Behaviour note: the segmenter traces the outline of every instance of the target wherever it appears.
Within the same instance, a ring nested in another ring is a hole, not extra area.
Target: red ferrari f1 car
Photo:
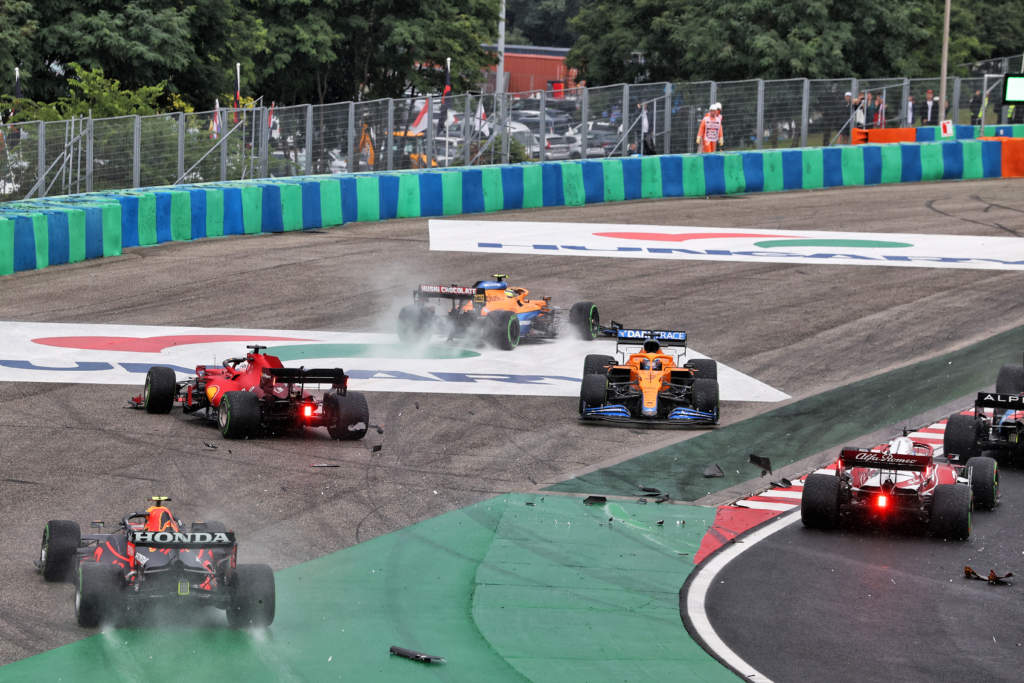
[[[102,533],[103,522],[92,522],[99,532],[83,535],[77,521],[51,520],[44,527],[37,569],[48,582],[72,580],[76,583],[75,612],[79,626],[116,625],[127,617],[140,615],[147,605],[174,603],[216,607],[225,610],[229,624],[234,627],[268,626],[275,616],[275,582],[271,567],[261,564],[237,564],[237,544],[234,533],[219,522],[193,522],[187,530],[165,505],[169,498],[156,495],[146,511],[126,514],[112,533]]]
[[[180,404],[185,413],[203,412],[207,418],[215,419],[224,438],[245,438],[261,433],[278,433],[292,429],[325,426],[333,439],[354,440],[362,438],[367,432],[369,416],[365,395],[347,390],[348,377],[341,368],[323,369],[284,368],[278,357],[260,352],[267,347],[252,345],[244,358],[231,358],[224,361],[222,367],[196,366],[196,376],[185,381],[178,381],[173,369],[156,365],[148,371],[143,394],[132,398],[133,403],[151,413],[168,413],[175,404]],[[306,391],[306,385],[331,384],[331,389],[320,396]]]
[[[934,461],[932,447],[902,435],[877,448],[843,448],[833,473],[816,472],[806,478],[801,501],[801,520],[809,528],[830,529],[837,527],[843,519],[853,522],[873,521],[885,524],[906,520],[926,523],[930,532],[937,537],[964,540],[970,536],[972,508],[992,509],[997,505],[999,480],[996,460],[989,457],[973,457],[963,465]]]

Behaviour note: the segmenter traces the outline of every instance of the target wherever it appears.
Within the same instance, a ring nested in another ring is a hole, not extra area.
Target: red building
[[[512,93],[536,90],[566,89],[576,87],[577,70],[566,66],[565,60],[570,48],[511,45],[505,45],[505,53],[504,68],[506,76],[506,92]],[[497,66],[492,66],[488,75],[488,90],[493,91],[495,87]],[[484,44],[483,48],[496,52],[497,46]]]

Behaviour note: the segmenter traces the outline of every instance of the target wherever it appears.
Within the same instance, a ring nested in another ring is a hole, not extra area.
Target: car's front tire
[[[582,380],[580,393],[579,412],[582,414],[586,408],[600,407],[606,402],[607,392],[607,376],[604,374],[586,374]]]
[[[574,329],[579,337],[584,340],[589,341],[596,339],[600,332],[600,318],[598,308],[593,302],[585,301],[574,303],[570,310],[569,320]]]
[[[177,390],[177,383],[175,371],[169,367],[155,366],[150,368],[147,374],[143,395],[143,406],[148,413],[163,414],[168,413],[173,405]]]
[[[77,522],[66,520],[50,520],[44,528],[40,551],[39,570],[45,580],[49,582],[64,581],[68,579],[74,564],[75,556],[81,540],[81,533],[80,526]]]
[[[999,480],[998,463],[994,458],[986,456],[970,458],[965,464],[972,469],[971,487],[973,494],[973,500],[975,508],[990,510],[995,508],[998,502],[999,490]]]
[[[718,423],[719,399],[719,386],[717,380],[699,377],[693,380],[692,389],[692,400],[694,409],[703,412],[715,413],[715,423]]]

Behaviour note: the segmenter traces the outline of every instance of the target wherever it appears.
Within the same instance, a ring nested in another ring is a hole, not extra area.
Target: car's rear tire
[[[585,408],[590,408],[602,406],[606,402],[607,390],[607,378],[605,374],[585,374],[581,383],[579,411],[582,414]]]
[[[1006,364],[1001,367],[998,373],[995,387],[996,393],[1005,394],[1019,394],[1024,393],[1024,365],[1016,364]]]
[[[175,371],[169,367],[159,366],[152,366],[147,373],[143,396],[143,406],[148,413],[165,414],[171,411],[177,391],[177,383]]]
[[[998,503],[999,489],[999,475],[997,462],[994,458],[986,456],[969,458],[965,464],[972,469],[971,487],[973,494],[974,508],[990,510],[995,508]]]
[[[838,476],[821,473],[813,473],[806,478],[800,503],[801,521],[805,527],[816,529],[829,530],[836,528],[839,524],[841,483]]]
[[[413,304],[404,307],[399,311],[397,331],[400,341],[407,343],[425,342],[429,339],[431,332],[433,315],[432,311],[423,306]]]
[[[717,362],[712,359],[692,359],[685,362],[684,367],[692,368],[695,372],[695,378],[700,379],[700,378],[718,380],[717,369]]]
[[[719,399],[719,386],[717,380],[697,377],[699,378],[693,380],[692,389],[692,398],[693,408],[698,411],[714,413],[715,417],[714,422],[718,423]]]
[[[512,350],[519,344],[521,332],[520,321],[514,312],[506,310],[500,310],[489,313],[486,319],[488,338],[495,347],[504,350]]]
[[[575,303],[570,309],[569,320],[571,324],[581,339],[589,341],[596,339],[600,331],[600,318],[598,309],[594,302],[584,301]]]
[[[981,425],[979,420],[972,415],[957,414],[951,415],[948,419],[944,433],[943,440],[944,455],[951,459],[951,455],[959,455],[959,463],[964,463],[971,458],[981,455],[980,448],[977,443]]]
[[[583,375],[598,374],[604,374],[608,366],[616,364],[616,359],[612,356],[600,354],[589,354],[585,356],[583,371]]]
[[[273,572],[268,565],[259,564],[243,565],[236,566],[230,585],[230,600],[226,611],[229,625],[234,628],[255,627],[266,627],[272,623],[275,615],[276,592]]]
[[[116,624],[119,619],[122,602],[121,592],[123,583],[121,569],[113,565],[88,562],[80,564],[75,599],[75,610],[77,621],[80,626],[89,628],[107,624]]]
[[[223,396],[218,411],[218,425],[223,437],[231,439],[245,438],[254,435],[260,426],[261,414],[258,398],[253,393],[244,391],[229,391]]]
[[[66,520],[49,520],[44,528],[41,544],[39,570],[45,580],[49,582],[67,581],[71,574],[77,550],[80,544],[81,536],[80,526],[77,522]]]
[[[972,492],[970,487],[960,484],[938,484],[934,491],[929,529],[934,536],[947,539],[958,540],[965,540],[970,536],[971,525]]]
[[[345,394],[332,394],[326,399],[333,402],[331,413],[333,420],[333,424],[328,424],[328,432],[332,438],[342,440],[357,440],[363,438],[367,432],[369,424],[369,412],[366,398],[364,394],[357,392],[349,392]]]

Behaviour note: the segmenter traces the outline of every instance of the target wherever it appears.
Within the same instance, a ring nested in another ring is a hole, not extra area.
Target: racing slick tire
[[[971,487],[973,495],[974,508],[992,510],[998,504],[999,488],[999,479],[998,464],[994,458],[986,456],[970,458],[965,464],[972,469]]]
[[[929,530],[935,537],[957,540],[965,540],[970,536],[971,528],[972,488],[961,484],[938,484],[935,489],[932,501],[931,517],[929,521]]]
[[[253,393],[244,391],[229,391],[223,396],[218,411],[218,425],[223,437],[231,439],[244,438],[254,434],[259,427],[261,415],[258,398]]]
[[[369,424],[369,412],[367,402],[364,394],[357,392],[349,392],[345,394],[331,394],[328,399],[333,402],[330,412],[334,422],[328,424],[328,432],[332,438],[342,440],[357,440],[363,438],[367,432]]]
[[[407,343],[424,342],[428,341],[431,333],[432,321],[433,314],[431,310],[419,305],[407,305],[400,310],[398,318],[397,333],[400,341]]]
[[[684,366],[695,370],[695,378],[700,379],[700,378],[717,380],[717,361],[710,359],[691,359],[684,364]]]
[[[520,322],[514,311],[500,310],[489,314],[486,319],[487,329],[487,336],[493,345],[502,350],[512,350],[519,344],[521,332]]]
[[[692,390],[692,403],[694,409],[703,412],[710,412],[715,414],[714,422],[717,424],[718,420],[719,400],[719,386],[716,379],[701,378],[693,379]]]
[[[996,393],[1005,394],[1019,394],[1024,393],[1024,365],[1010,364],[1006,364],[1001,367],[998,373],[995,388]]]
[[[83,627],[92,628],[107,623],[116,623],[119,619],[122,602],[121,595],[123,580],[121,569],[113,565],[89,562],[80,564],[75,599],[75,611],[78,624]]]
[[[806,478],[800,504],[801,520],[805,527],[824,530],[830,530],[835,528],[839,525],[841,483],[838,476],[820,473],[813,473]]]
[[[580,394],[579,411],[581,415],[587,407],[597,407],[602,406],[606,402],[607,382],[607,378],[605,374],[585,374],[582,380]]]
[[[599,354],[589,354],[585,356],[583,371],[584,377],[591,374],[604,374],[607,367],[616,363],[616,359],[611,356]]]
[[[981,455],[977,440],[981,426],[979,421],[972,415],[954,414],[949,417],[943,437],[944,454],[948,457],[952,454],[958,454],[960,463],[965,463],[971,458]]]
[[[267,627],[273,622],[275,614],[275,584],[273,572],[269,566],[264,564],[241,564],[236,567],[229,585],[230,599],[226,612],[229,625],[234,628],[255,627]]]
[[[171,410],[174,402],[177,386],[176,376],[174,370],[168,367],[160,366],[152,366],[147,373],[143,396],[143,406],[148,413],[165,414]]]
[[[44,579],[49,582],[65,581],[69,578],[77,550],[80,544],[81,536],[81,529],[77,522],[65,520],[49,520],[45,526],[42,538],[38,568]]]
[[[587,301],[574,303],[570,309],[569,318],[570,324],[574,327],[579,337],[584,340],[589,341],[596,339],[600,332],[600,318],[597,306],[593,302]]]

